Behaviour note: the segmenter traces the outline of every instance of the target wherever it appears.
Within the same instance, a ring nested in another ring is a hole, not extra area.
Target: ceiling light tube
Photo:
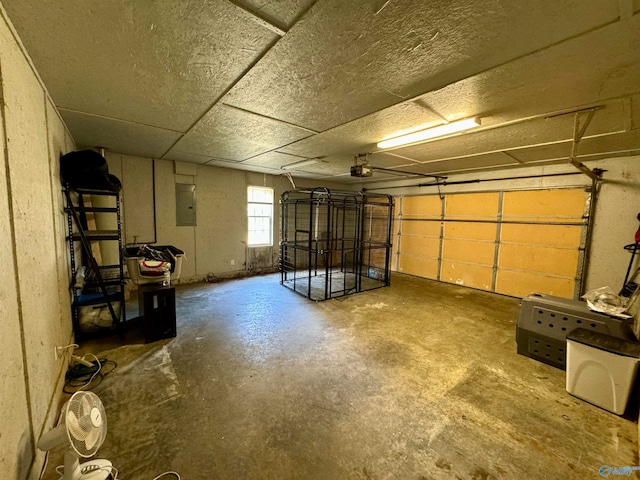
[[[377,143],[377,147],[382,149],[394,147],[427,140],[455,133],[467,130],[476,127],[480,125],[480,121],[479,117],[473,117],[426,129],[386,140]]]
[[[282,166],[281,169],[286,170],[291,170],[307,166],[314,164],[318,162],[318,159],[314,158],[309,158],[311,159],[308,159],[296,162]]]

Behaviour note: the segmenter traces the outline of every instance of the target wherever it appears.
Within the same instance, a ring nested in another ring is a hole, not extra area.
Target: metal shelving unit
[[[122,333],[126,320],[125,305],[125,284],[120,199],[119,193],[113,191],[73,188],[66,185],[64,191],[66,202],[65,212],[67,213],[68,235],[71,268],[72,316],[75,337],[78,342],[87,337],[118,330]],[[118,242],[119,263],[114,265],[101,265],[94,256],[92,242],[111,241]],[[106,328],[83,331],[80,313],[87,307],[101,313],[107,311],[112,323]],[[116,214],[117,230],[99,230],[88,228],[87,213]],[[115,198],[115,207],[93,207],[85,202],[85,196],[107,196]],[[77,287],[80,265],[85,267],[84,285],[81,289]],[[75,246],[78,241],[81,245],[80,250]],[[79,253],[82,261],[79,265],[78,258]]]

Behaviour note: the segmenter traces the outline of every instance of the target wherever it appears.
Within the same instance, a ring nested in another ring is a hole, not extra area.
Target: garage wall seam
[[[7,132],[7,111],[4,93],[4,82],[3,65],[0,63],[0,99],[2,107],[2,122],[1,126],[3,133],[3,148],[5,160],[5,174],[7,186],[7,194],[8,200],[7,205],[9,217],[9,225],[11,237],[11,247],[14,271],[18,317],[24,377],[26,403],[30,435],[31,462],[35,456],[35,445],[33,417],[33,409],[31,399],[27,353],[23,316],[21,291],[18,272],[19,272],[17,253],[16,229],[14,218],[13,198],[11,180],[11,174]]]

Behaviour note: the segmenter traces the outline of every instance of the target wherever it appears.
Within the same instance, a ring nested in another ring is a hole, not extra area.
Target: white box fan
[[[79,457],[89,458],[94,455],[102,444],[106,436],[107,425],[104,407],[98,396],[92,392],[78,391],[63,406],[59,425],[42,435],[38,443],[38,448],[45,451],[65,445],[63,480],[108,480],[113,470],[110,460],[96,459],[79,464]]]

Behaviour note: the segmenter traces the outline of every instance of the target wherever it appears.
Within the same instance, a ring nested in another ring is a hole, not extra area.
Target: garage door
[[[538,292],[570,298],[577,296],[580,288],[590,193],[583,188],[491,192],[400,197],[396,199],[395,231],[397,235],[394,243],[395,269],[400,272],[519,297]]]

